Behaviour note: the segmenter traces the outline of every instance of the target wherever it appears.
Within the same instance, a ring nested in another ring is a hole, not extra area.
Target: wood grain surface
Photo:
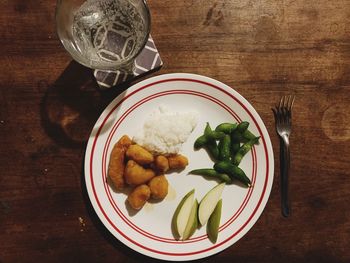
[[[346,0],[267,0],[263,1],[243,0],[148,0],[152,16],[152,35],[164,61],[164,67],[154,75],[175,72],[197,73],[217,79],[231,86],[251,102],[267,126],[273,143],[275,155],[275,175],[273,189],[265,210],[253,228],[237,243],[219,254],[200,261],[207,262],[350,262],[350,164],[350,2]],[[91,206],[84,185],[83,159],[88,136],[99,115],[112,99],[121,92],[122,88],[99,92],[90,70],[72,61],[61,45],[55,33],[54,13],[56,4],[54,0],[0,0],[0,7],[0,244],[0,262],[157,262],[131,250],[115,239],[102,225]],[[296,94],[291,141],[292,160],[290,184],[293,214],[288,218],[282,218],[280,210],[279,169],[279,147],[271,109],[281,96],[288,94]]]

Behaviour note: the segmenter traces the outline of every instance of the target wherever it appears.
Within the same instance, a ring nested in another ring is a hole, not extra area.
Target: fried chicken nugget
[[[154,160],[154,158],[152,154],[144,148],[142,146],[135,144],[131,145],[130,146],[126,152],[126,156],[130,159],[131,159],[137,162],[138,164],[143,165],[152,163]]]
[[[128,196],[127,200],[132,208],[136,209],[137,210],[141,209],[150,197],[151,195],[151,191],[149,187],[145,184],[143,184],[138,186],[128,195]]]
[[[163,173],[167,172],[169,169],[169,162],[167,158],[164,156],[160,155],[156,157],[155,156],[155,160],[154,162],[155,168],[158,172]]]
[[[116,189],[121,189],[125,186],[124,179],[124,172],[125,166],[124,161],[125,157],[125,153],[127,149],[131,144],[132,142],[130,138],[126,135],[123,135],[119,140],[114,146],[111,153],[110,158],[108,169],[108,175]]]
[[[178,154],[179,155],[173,155],[168,157],[169,167],[171,169],[183,169],[188,165],[188,161],[187,157],[186,157],[182,155]]]
[[[168,182],[165,176],[163,175],[153,177],[148,184],[149,187],[151,192],[151,197],[155,199],[161,199],[165,198],[168,193]]]
[[[155,172],[151,169],[145,168],[140,165],[133,160],[129,160],[125,168],[124,177],[126,182],[130,185],[135,186],[147,183],[150,180],[155,176]]]

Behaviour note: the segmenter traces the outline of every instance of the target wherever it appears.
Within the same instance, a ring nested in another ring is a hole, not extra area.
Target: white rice
[[[153,112],[145,122],[142,130],[134,136],[133,140],[138,144],[144,147],[155,154],[175,154],[179,152],[182,145],[187,139],[196,126],[198,117],[198,112],[193,111],[187,112],[173,112],[164,106],[161,106]]]

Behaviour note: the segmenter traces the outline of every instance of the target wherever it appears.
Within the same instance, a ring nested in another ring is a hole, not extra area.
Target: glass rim
[[[147,4],[146,0],[141,0],[142,4],[145,9],[146,13],[146,18],[145,16],[147,26],[146,31],[145,37],[142,44],[140,46],[139,50],[132,56],[127,60],[122,63],[110,65],[110,66],[105,65],[96,67],[94,67],[88,64],[83,61],[76,55],[67,48],[63,40],[60,35],[58,28],[58,14],[59,6],[63,0],[57,0],[56,3],[55,12],[56,34],[57,36],[64,48],[71,57],[77,62],[91,69],[100,70],[112,71],[116,71],[131,63],[133,63],[138,55],[142,52],[146,45],[148,41],[150,35],[151,29],[151,15],[150,10]]]

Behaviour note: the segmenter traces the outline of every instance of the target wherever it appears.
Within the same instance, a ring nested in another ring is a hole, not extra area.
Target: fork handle
[[[289,140],[288,136],[284,136],[281,138],[280,145],[280,157],[281,181],[281,199],[282,215],[287,218],[290,214],[289,197],[289,177],[290,159]]]

